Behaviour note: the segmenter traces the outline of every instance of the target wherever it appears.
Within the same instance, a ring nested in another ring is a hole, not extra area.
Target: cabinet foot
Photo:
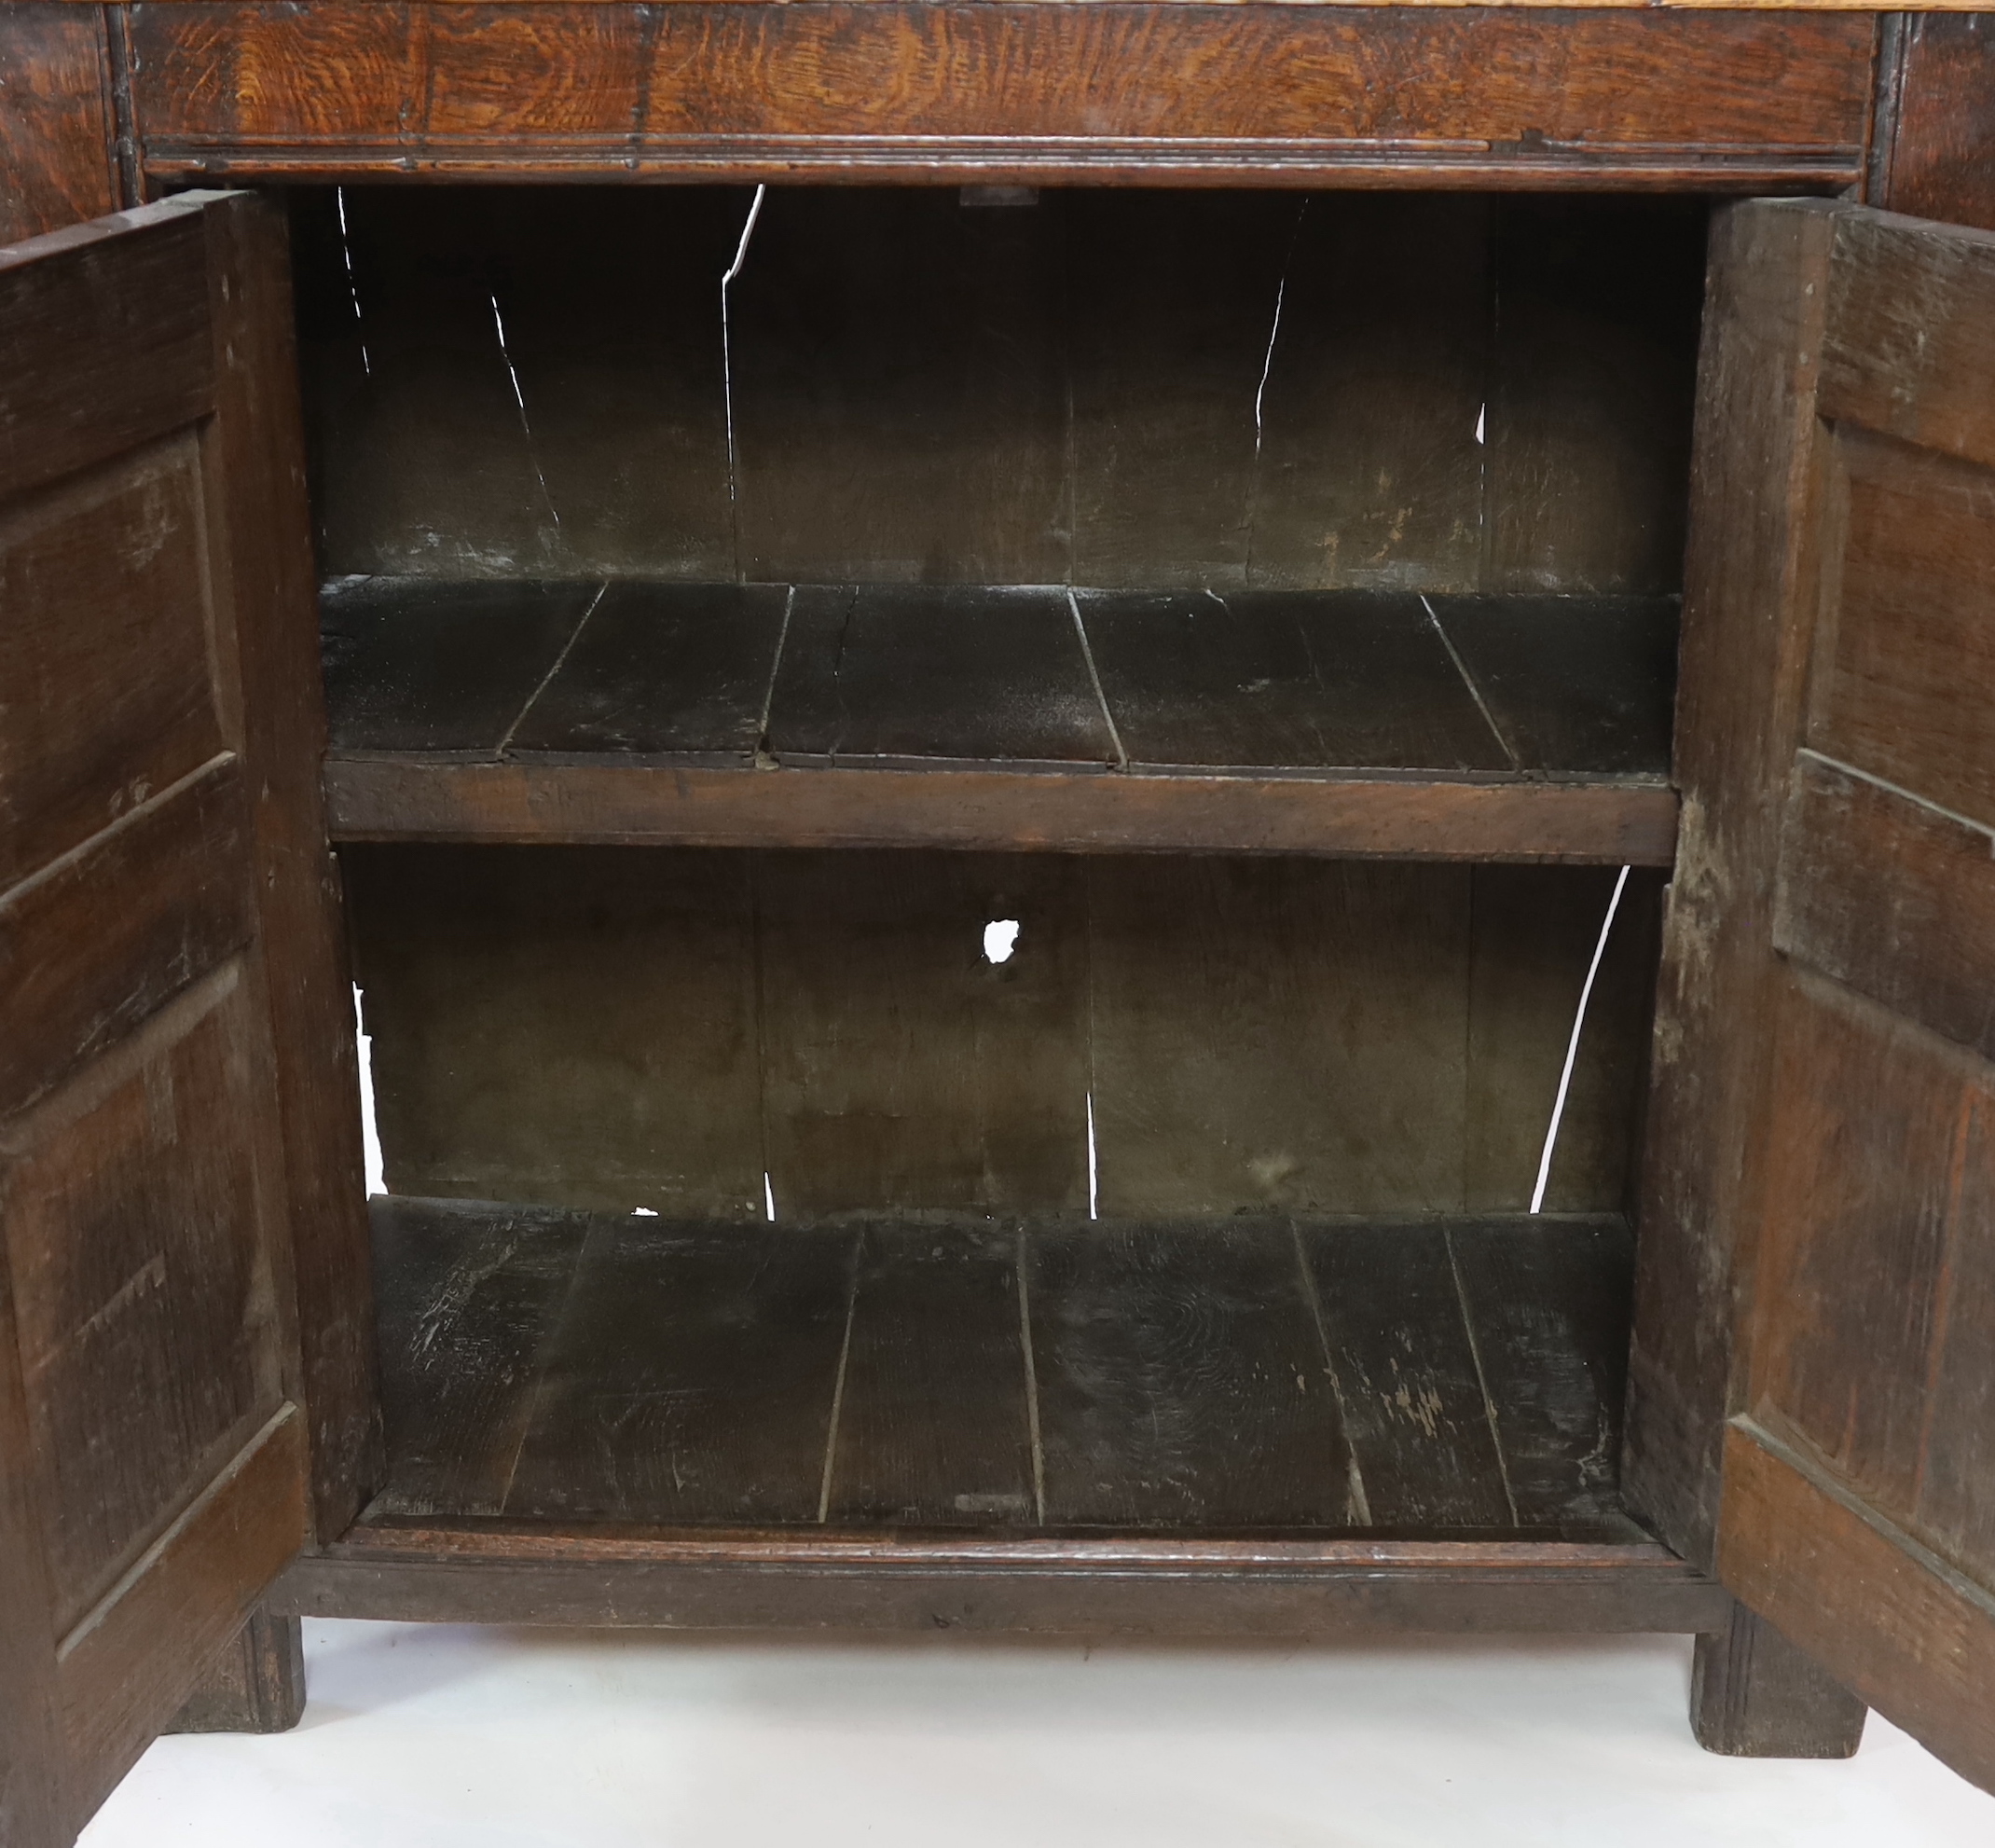
[[[1842,1758],[1854,1755],[1861,1739],[1868,1709],[1769,1623],[1736,1604],[1727,1630],[1697,1636],[1691,1696],[1691,1720],[1698,1742],[1708,1751],[1729,1756],[1774,1758]]]
[[[295,1727],[301,1717],[306,1697],[300,1619],[271,1616],[259,1607],[211,1666],[205,1677],[166,1731],[170,1732],[280,1732]]]

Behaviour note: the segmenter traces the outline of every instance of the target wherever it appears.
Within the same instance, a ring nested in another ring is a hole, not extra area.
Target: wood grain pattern
[[[0,394],[0,495],[14,496],[189,424],[212,407],[214,381],[209,337],[203,222],[199,206],[182,200],[146,209],[134,216],[95,221],[0,250],[0,332],[11,359]]]
[[[517,717],[511,749],[559,760],[610,753],[638,757],[670,757],[675,763],[750,763],[763,743],[775,677],[788,632],[792,591],[782,585],[685,586],[621,583],[606,586],[566,655]]]
[[[1723,1628],[1732,1606],[1723,1590],[1658,1546],[1352,1539],[925,1537],[850,1538],[760,1532],[709,1536],[574,1536],[519,1530],[484,1531],[434,1527],[356,1527],[346,1541],[295,1566],[281,1591],[281,1607],[309,1614],[376,1618],[663,1627],[1011,1632],[1163,1638],[1271,1636],[1333,1639],[1418,1632],[1698,1632]]]
[[[1995,1055],[1995,1025],[1987,1017],[1985,972],[1995,950],[1995,867],[1990,864],[1991,834],[1898,792],[1852,775],[1835,765],[1804,753],[1797,765],[1782,839],[1774,939],[1776,947],[1986,1056]]]
[[[902,766],[917,764],[1106,765],[1116,760],[1113,738],[1065,591],[1055,588],[863,586],[798,587],[768,710],[768,748],[779,763]]]
[[[0,16],[0,87],[7,100],[0,117],[0,246],[29,239],[116,211],[121,203],[113,147],[116,133],[104,15],[73,5],[34,3],[8,6]]]
[[[1698,1636],[1693,1668],[1692,1723],[1699,1743],[1708,1751],[1737,1757],[1844,1758],[1855,1755],[1868,1710],[1764,1620],[1740,1606],[1725,1632]]]
[[[200,449],[191,434],[182,433],[43,491],[12,510],[0,530],[0,594],[11,614],[0,641],[0,683],[12,690],[5,738],[0,739],[0,886],[9,884],[79,845],[126,808],[198,770],[223,748],[211,666]],[[89,625],[75,620],[78,607],[101,614]]]
[[[134,16],[134,104],[148,173],[627,172],[778,178],[791,173],[977,181],[1187,177],[1221,184],[1272,172],[1289,184],[1365,179],[1409,185],[1498,179],[1602,187],[1697,179],[1719,186],[1852,183],[1861,178],[1874,32],[1870,16],[1513,11],[1507,8],[1169,9],[1112,2],[1079,9],[1034,6],[681,6],[661,16],[606,5],[549,8],[372,4],[301,13],[275,5],[182,4]]]
[[[833,1526],[1020,1526],[1042,1518],[1036,1489],[1031,1386],[1025,1362],[1019,1265],[1023,1235],[1005,1227],[881,1223],[862,1227],[860,1261],[832,1453],[827,1460],[825,1513]]]
[[[1105,699],[1131,764],[1143,768],[1353,767],[1500,772],[1513,765],[1418,596],[1358,592],[1083,593],[1077,598]]]
[[[1906,17],[1897,106],[1889,145],[1885,185],[1868,202],[1915,216],[1995,231],[1995,87],[1989,80],[1995,62],[1995,24],[1985,11],[1916,13]]]
[[[1004,1211],[1081,1209],[1087,1205],[1088,951],[1083,866],[1066,856],[761,854],[755,863],[764,1145],[778,1216],[949,1207]],[[1021,925],[1013,956],[999,965],[984,957],[984,926],[1005,917]]]
[[[9,1032],[0,1046],[0,1110],[13,1112],[44,1094],[66,1073],[106,1050],[185,987],[249,943],[255,931],[254,902],[239,871],[249,847],[249,822],[240,765],[224,752],[199,771],[132,808],[53,868],[0,894],[0,955],[7,958]]]
[[[286,1731],[296,1726],[302,1717],[306,1695],[301,1619],[274,1616],[259,1607],[215,1660],[168,1731],[173,1732],[238,1732],[260,1734]]]
[[[277,1248],[296,1300],[301,1393],[309,1424],[315,1529],[323,1536],[340,1530],[357,1510],[378,1468],[361,1131],[353,1102],[360,1087],[342,909],[317,774],[325,737],[291,291],[282,210],[271,200],[238,194],[183,199],[200,207],[206,236],[210,361],[214,383],[213,418],[206,432],[204,499],[218,605],[217,651],[227,722],[253,793],[251,882],[259,938],[249,966],[268,1010],[276,1116],[282,1148],[290,1235]]]
[[[1201,1225],[1146,1224],[1038,1233],[1028,1247],[1033,1352],[1045,1458],[1046,1521],[1056,1525],[1161,1527],[1351,1527],[1366,1524],[1347,1440],[1286,1224],[1237,1221]]]
[[[1505,1485],[1504,1470],[1443,1226],[1431,1223],[1298,1227],[1327,1349],[1328,1371],[1362,1488],[1369,1524],[1381,1529],[1512,1528],[1519,1519]]]
[[[1491,1233],[1471,1224],[1450,1229],[1449,1243],[1502,1452],[1507,1483],[1520,1520],[1584,1530],[1621,1520],[1617,1484],[1631,1246],[1627,1226],[1618,1220],[1566,1221],[1540,1218],[1507,1224]]]
[[[1988,717],[1986,691],[1995,687],[1995,649],[1988,639],[1986,583],[1995,565],[1995,471],[1941,456],[1919,455],[1846,426],[1838,429],[1826,462],[1832,481],[1826,574],[1806,738],[1809,748],[1985,826],[1995,823],[1995,725]]]
[[[1801,203],[1722,209],[1713,221],[1684,604],[1674,778],[1685,797],[1684,831],[1665,918],[1641,1193],[1624,1483],[1630,1508],[1694,1563],[1711,1560],[1720,1492],[1719,1432],[1728,1407],[1736,1305],[1728,1278],[1745,1262],[1756,1207],[1753,1125],[1767,1078],[1765,1035],[1738,1031],[1739,1023],[1765,1018],[1771,880],[1783,789],[1804,699],[1811,579],[1802,551],[1812,516],[1810,447],[1816,414],[1815,367],[1802,356],[1819,351],[1834,219],[1829,207]]]
[[[343,754],[420,753],[429,758],[494,759],[570,643],[602,586],[584,584],[352,578],[329,583],[320,597],[321,630],[331,750]]]
[[[1995,232],[1963,231],[1871,212],[1837,216],[1831,292],[1821,355],[1821,403],[1823,416],[1987,469],[1995,464]]]
[[[535,1410],[503,1507],[510,1515],[546,1520],[607,1519],[639,1523],[808,1521],[819,1516],[826,1452],[858,1252],[858,1234],[633,1219],[593,1221],[563,1318],[550,1345]]]
[[[1224,1214],[1244,1207],[1366,1213],[1460,1211],[1470,889],[1467,868],[1377,865],[1335,861],[1104,857],[1089,862],[1094,1090],[1101,1208],[1121,1215]]]
[[[262,1210],[275,1176],[256,1161],[198,1133],[204,1124],[246,1118],[264,1078],[255,1006],[233,966],[199,986],[45,1103],[0,1130],[7,1205],[6,1257],[13,1281],[14,1321],[40,1476],[56,1633],[64,1633],[125,1573],[183,1503],[267,1416],[282,1394],[279,1360],[262,1332],[276,1312]],[[105,1435],[106,1406],[116,1406],[115,1440]]]
[[[99,1805],[190,1693],[205,1665],[248,1618],[261,1591],[297,1552],[310,1520],[303,1420],[288,1402],[275,1413],[148,1551],[144,1570],[122,1584],[64,1639],[58,1668],[60,1712],[73,1772],[68,1794],[73,1822],[78,1826]],[[172,1634],[180,1648],[161,1648],[164,1634]]]
[[[761,1118],[752,901],[748,868],[737,856],[553,851],[532,855],[393,848],[345,856],[357,967],[374,1053],[377,1108],[391,1192],[745,1219],[761,1215],[766,1157]]]
[[[1438,597],[1425,600],[1517,768],[1561,777],[1668,776],[1680,615],[1672,599]]]
[[[1984,1588],[1963,1578],[1837,1485],[1832,1475],[1776,1433],[1742,1420],[1727,1431],[1726,1447],[1727,1522],[1721,1539],[1720,1565],[1728,1583],[1800,1648],[1834,1666],[1851,1693],[1911,1729],[1942,1759],[1986,1788],[1995,1746],[1990,1717],[1995,1715],[1995,1608]]]
[[[589,1221],[583,1215],[558,1209],[475,1206],[381,1196],[371,1210],[386,1461],[385,1488],[368,1504],[369,1518],[457,1514],[497,1515],[502,1509],[530,1425],[548,1345],[568,1298]]]

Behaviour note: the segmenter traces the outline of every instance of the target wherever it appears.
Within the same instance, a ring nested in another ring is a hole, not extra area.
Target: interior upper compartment
[[[1589,784],[1603,800],[1591,832],[1538,803],[1531,825],[1490,828],[1487,857],[1667,861],[1669,708],[1703,241],[1699,200],[1467,196],[905,188],[772,188],[747,235],[751,188],[348,190],[300,197],[298,244],[336,758],[552,765],[973,767]],[[443,779],[347,771],[333,779],[335,829],[359,836],[490,834]],[[1037,819],[1039,844],[1284,848],[1311,838],[1309,820],[1253,839],[1237,807],[1168,830]],[[1373,850],[1421,851],[1396,817],[1372,831]],[[1434,851],[1474,858],[1473,823]],[[1263,821],[1309,797],[1267,798]]]

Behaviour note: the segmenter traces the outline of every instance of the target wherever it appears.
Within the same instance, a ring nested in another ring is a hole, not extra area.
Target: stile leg
[[[1868,1709],[1778,1630],[1741,1605],[1735,1605],[1727,1630],[1697,1636],[1691,1699],[1691,1721],[1698,1742],[1708,1751],[1729,1756],[1770,1758],[1844,1758],[1856,1753]]]
[[[259,1607],[212,1665],[204,1678],[166,1731],[278,1733],[294,1728],[301,1718],[306,1697],[300,1619],[272,1616]]]

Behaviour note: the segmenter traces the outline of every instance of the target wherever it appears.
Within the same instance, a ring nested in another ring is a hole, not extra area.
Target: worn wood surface
[[[745,847],[929,847],[1123,852],[1287,854],[1579,864],[1669,866],[1676,850],[1677,798],[1666,786],[1499,783],[1357,776],[1331,779],[1064,774],[1021,771],[750,770],[635,765],[432,765],[334,759],[325,768],[326,799],[337,840]]]
[[[591,1224],[564,1313],[548,1346],[530,1423],[503,1505],[510,1515],[565,1521],[598,1519],[653,1524],[791,1522],[819,1520],[858,1259],[858,1234],[626,1218]]]
[[[356,967],[372,1048],[378,1118],[391,1192],[748,1219],[761,1216],[766,1166],[756,1011],[756,951],[751,872],[743,856],[550,851],[531,855],[393,848],[345,854]]]
[[[1995,1787],[1986,1698],[1960,1679],[1995,1602],[1995,1505],[1985,1463],[1995,1378],[1987,1362],[1995,1249],[1989,1239],[1991,1070],[1987,1029],[1988,738],[1981,710],[1995,667],[1983,645],[1987,509],[1995,503],[1995,236],[1849,208],[1762,206],[1739,208],[1731,227],[1768,241],[1745,267],[1765,308],[1764,375],[1799,381],[1798,410],[1820,356],[1816,414],[1787,424],[1784,505],[1717,514],[1710,543],[1737,549],[1731,580],[1742,587],[1780,521],[1786,559],[1767,589],[1756,663],[1740,647],[1727,671],[1762,702],[1753,725],[1734,740],[1727,801],[1752,806],[1700,896],[1720,944],[1679,941],[1668,972],[1658,1088],[1685,1096],[1668,1039],[1675,982],[1713,992],[1713,957],[1733,964],[1740,988],[1713,1049],[1749,1081],[1730,1100],[1745,1139],[1722,1145],[1707,1119],[1701,1190],[1727,1147],[1744,1170],[1718,1179],[1739,1241],[1684,1249],[1681,1219],[1645,1219],[1644,1246],[1718,1284],[1710,1328],[1737,1341],[1735,1358],[1704,1373],[1701,1401],[1735,1415],[1726,1442],[1717,1557],[1727,1585],[1829,1672],[1980,1783]],[[1765,462],[1765,403],[1743,398],[1708,432],[1727,453],[1713,473]],[[1685,606],[1685,746],[1709,722],[1690,710],[1703,673],[1694,582]],[[1661,1312],[1637,1306],[1635,1421],[1655,1419],[1640,1371]],[[1638,1513],[1658,1476],[1639,1437],[1629,1470]],[[1805,267],[1778,254],[1777,232],[1815,246]]]
[[[1077,599],[1107,705],[1131,765],[1144,768],[1354,767],[1499,772],[1515,768],[1418,596],[1354,593],[1210,592],[1084,594]]]
[[[968,1207],[1000,1212],[1085,1208],[1092,1098],[1098,1203],[1104,1211],[1185,1216],[1250,1207],[1393,1213],[1513,1210],[1528,1204],[1579,997],[1615,876],[1591,869],[1415,867],[1331,861],[956,854],[510,851],[406,847],[347,849],[347,868],[389,1185],[399,1192],[753,1219],[772,1195],[784,1214]],[[1594,987],[1550,1174],[1556,1210],[1617,1210],[1629,1196],[1654,966],[1655,885],[1630,882]],[[1020,926],[1010,958],[987,959],[985,927],[1008,918]]]
[[[1915,1735],[1963,1775],[1987,1786],[1995,1697],[1989,1676],[1995,1657],[1995,1610],[1985,1591],[1846,1490],[1831,1469],[1772,1431],[1742,1418],[1727,1437],[1727,1515],[1718,1561],[1727,1585],[1754,1607],[1777,1611],[1782,1633],[1819,1663],[1832,1663],[1837,1682]]]
[[[472,1519],[597,1530],[814,1524],[844,1533],[920,1530],[1470,1534],[1640,1541],[1614,1501],[1612,1433],[1625,1311],[1626,1227],[1619,1220],[1359,1222],[1241,1216],[1200,1221],[918,1215],[755,1226],[393,1198],[375,1203],[390,1451],[389,1485],[365,1516],[378,1526]]]
[[[1413,857],[1650,860],[1670,793],[1663,786],[1673,663],[1672,604],[1608,600],[1432,600],[1352,592],[1108,593],[997,586],[512,586],[417,579],[341,581],[329,587],[324,617],[335,754],[326,772],[338,833],[348,838],[517,838],[745,844],[990,844],[1382,852]],[[1516,834],[1591,816],[1587,843],[1544,840],[1520,855]],[[909,776],[853,776],[854,768],[944,778],[929,794]],[[1096,765],[1119,772],[1094,791],[1073,772]],[[516,820],[485,813],[510,795],[528,811]],[[1319,785],[1284,792],[1267,778]]]
[[[321,593],[321,629],[330,750],[342,755],[416,754],[445,760],[495,759],[571,645],[604,587],[588,584],[357,578],[332,582]],[[577,696],[587,699],[585,669],[578,670]]]
[[[767,748],[779,763],[839,765],[1107,765],[1117,759],[1111,729],[1088,663],[1085,643],[1063,589],[805,586],[798,588],[767,713]]]
[[[1507,1527],[1517,1519],[1449,1244],[1447,1226],[1432,1222],[1381,1225],[1342,1224],[1298,1229],[1299,1253],[1327,1355],[1324,1382],[1336,1397],[1369,1525],[1387,1531]]]
[[[569,1296],[589,1221],[579,1212],[513,1206],[499,1211],[450,1202],[415,1202],[377,1197],[371,1211],[386,1450],[392,1462],[385,1487],[369,1506],[374,1515],[496,1514],[502,1510],[527,1433],[550,1341]]]
[[[1088,1200],[1089,963],[1085,868],[1069,857],[821,853],[755,855],[756,1015],[764,1159],[779,1215],[952,1207],[1020,1211],[1084,1210]],[[986,924],[1010,917],[1022,927],[1015,953],[1002,964],[988,960],[983,941]]]
[[[216,1732],[273,1733],[292,1730],[302,1717],[306,1696],[301,1619],[275,1616],[259,1607],[209,1667],[207,1676],[167,1729],[171,1732]]]
[[[1724,1632],[1698,1635],[1694,1661],[1691,1715],[1695,1735],[1706,1750],[1733,1757],[1844,1758],[1853,1756],[1860,1743],[1868,1710],[1769,1624],[1740,1606]]]
[[[834,1527],[993,1525],[1044,1519],[1043,1465],[1035,1453],[1035,1408],[1024,1358],[1026,1340],[1021,1235],[1004,1225],[981,1230],[883,1221],[863,1226],[833,1447],[828,1458],[822,1515]]]
[[[1284,1223],[1235,1220],[1211,1224],[1138,1223],[1037,1233],[1026,1246],[1033,1387],[1044,1461],[1044,1524],[1145,1529],[1223,1527],[1346,1529],[1369,1524],[1321,1340],[1299,1276],[1292,1235]]]
[[[1664,775],[1669,765],[1679,617],[1672,599],[1514,597],[1430,598],[1432,625],[1443,634],[1516,769],[1563,778]]]
[[[1289,183],[1703,185],[1724,187],[1851,184],[1862,175],[1875,26],[1869,14],[1538,12],[1500,8],[1169,9],[1121,3],[1091,7],[684,6],[660,17],[632,6],[498,7],[371,4],[301,12],[276,5],[182,4],[135,13],[133,105],[146,173],[383,175],[490,172],[901,178],[984,183],[1179,177],[1233,185],[1272,171]]]
[[[1451,1227],[1447,1241],[1503,1459],[1505,1485],[1520,1517],[1586,1525],[1611,1523],[1619,1515],[1618,1461],[1631,1251],[1626,1226],[1617,1221],[1537,1220]]]
[[[654,1536],[361,1524],[331,1550],[301,1560],[282,1582],[277,1607],[312,1616],[815,1632],[944,1629],[1162,1638],[1273,1636],[1330,1640],[1406,1633],[1704,1632],[1725,1626],[1732,1602],[1714,1582],[1656,1544],[1286,1538],[1174,1538],[750,1533]]]
[[[121,196],[116,145],[117,131],[105,11],[73,5],[31,3],[9,6],[0,17],[0,85],[7,103],[0,117],[0,245],[20,241],[113,212],[130,201]]]
[[[1879,149],[1882,185],[1871,187],[1867,202],[1919,217],[1995,230],[1995,22],[1986,11],[1964,10],[1958,13],[1916,13],[1906,16],[1887,145]]]
[[[293,198],[323,558],[329,574],[1093,586],[1134,590],[1265,588],[1667,594],[1678,588],[1704,206],[1670,200],[1551,200],[1464,195],[1031,189],[1027,204],[979,209],[970,192],[937,187],[779,187],[764,197],[722,323],[719,292],[753,199],[739,187],[301,188]]]
[[[1718,1516],[1721,1430],[1728,1408],[1737,1308],[1731,1279],[1746,1273],[1756,1210],[1755,1115],[1767,1079],[1767,1034],[1740,1026],[1767,1019],[1771,885],[1784,781],[1803,706],[1811,573],[1801,552],[1812,512],[1811,439],[1833,214],[1828,207],[1802,204],[1721,209],[1713,222],[1684,605],[1674,763],[1685,817],[1665,916],[1649,1103],[1644,1131],[1624,1481],[1630,1508],[1695,1564],[1710,1563]]]
[[[279,214],[255,199],[193,197],[10,248],[0,258],[0,343],[13,370],[0,390],[0,554],[9,597],[8,683],[31,691],[1,710],[0,982],[0,1154],[10,1351],[28,1447],[7,1465],[26,1471],[46,1562],[28,1570],[51,1660],[27,1667],[53,1717],[55,1762],[19,1766],[23,1792],[53,1783],[62,1827],[77,1828],[183,1701],[306,1534],[314,1467],[337,1526],[357,1507],[372,1399],[365,1272],[342,1268],[340,1208],[359,1214],[358,1130],[337,1016],[323,1034],[296,1001],[338,964],[317,787],[316,637]],[[301,1357],[296,1285],[304,1276],[311,1328]]]
[[[605,586],[565,656],[530,705],[523,704],[510,739],[512,750],[552,757],[668,756],[677,763],[751,763],[767,729],[773,688],[787,640],[794,591],[786,586],[674,586],[626,583]]]

